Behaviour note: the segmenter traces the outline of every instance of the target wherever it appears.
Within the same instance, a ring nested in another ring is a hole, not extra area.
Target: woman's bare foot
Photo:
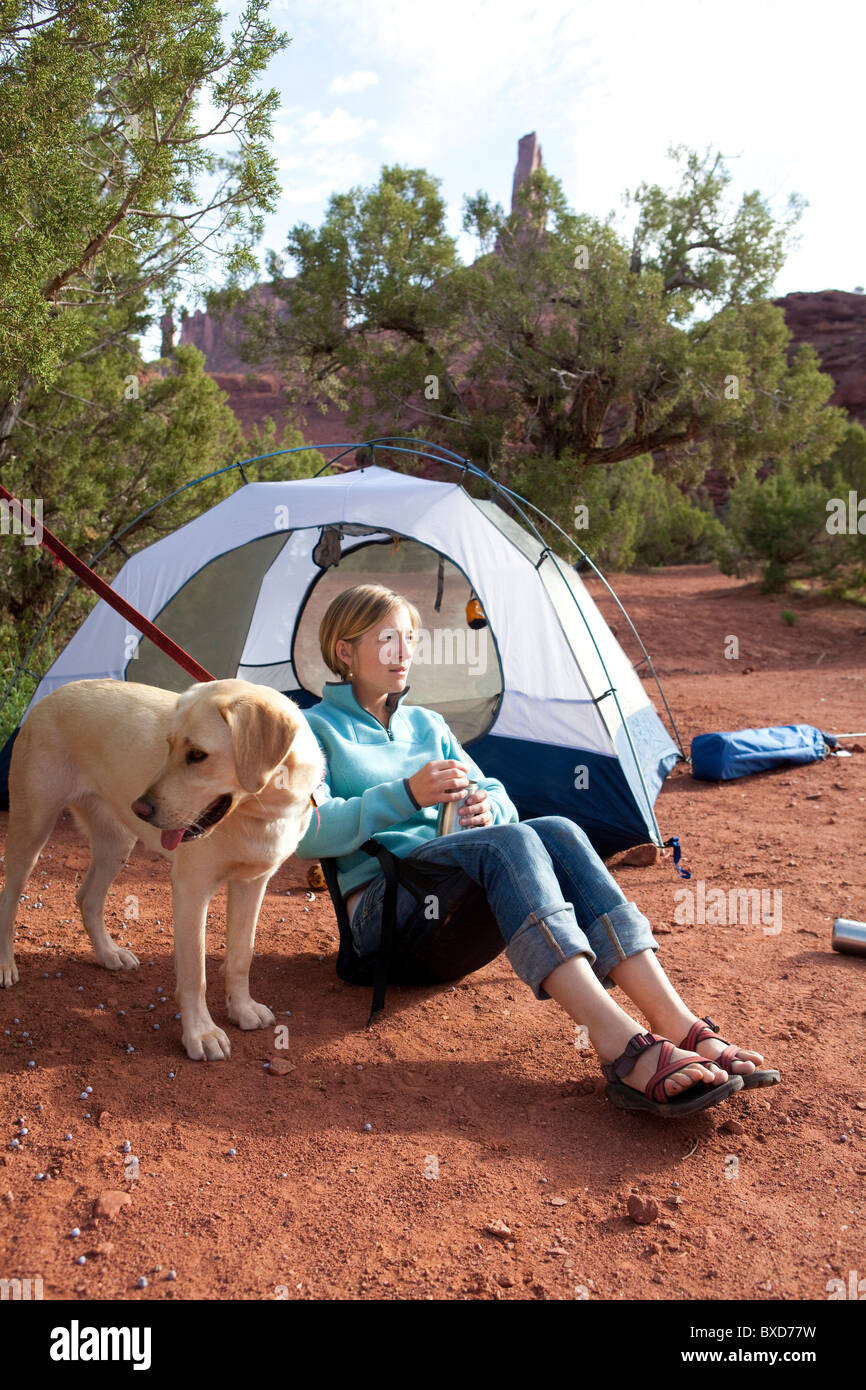
[[[705,1065],[692,1061],[684,1064],[683,1069],[668,1076],[663,1083],[665,1096],[673,1097],[702,1083],[723,1084],[728,1078],[728,1073],[710,1061]],[[620,1078],[623,1083],[643,1093],[647,1084],[659,1066],[661,1041],[654,1046],[646,1048],[641,1052],[630,1071]],[[669,1061],[687,1058],[691,1054],[675,1046]],[[602,1057],[601,1061],[610,1062],[616,1058]]]
[[[703,1021],[687,1010],[681,1009],[671,1015],[666,1013],[663,1018],[653,1019],[650,1026],[652,1031],[673,1038],[684,1040],[694,1024]],[[731,1074],[749,1075],[764,1059],[762,1054],[744,1049],[738,1049],[742,1055],[731,1063]],[[712,1062],[723,1053],[727,1045],[719,1037],[705,1038],[692,1049]]]
[[[764,1061],[763,1055],[756,1052],[737,1048],[741,1055],[731,1063],[731,1070],[733,1074],[747,1075],[756,1069],[756,1065]],[[721,1055],[727,1045],[717,1038],[705,1039],[696,1045],[695,1050],[701,1055],[712,1059]]]

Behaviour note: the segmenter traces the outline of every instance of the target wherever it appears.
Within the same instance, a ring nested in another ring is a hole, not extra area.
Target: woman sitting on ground
[[[683,1115],[712,1106],[743,1087],[770,1085],[780,1080],[777,1070],[757,1070],[763,1055],[728,1044],[687,1008],[656,959],[658,947],[647,918],[622,892],[580,827],[564,816],[544,816],[522,822],[502,783],[483,774],[436,711],[402,703],[422,619],[412,603],[384,586],[361,584],[343,591],[330,603],[319,628],[322,658],[338,679],[324,684],[322,703],[306,712],[327,760],[326,782],[317,795],[318,809],[296,851],[301,858],[334,857],[359,957],[375,954],[381,935],[386,876],[360,846],[373,835],[395,855],[461,869],[483,889],[502,936],[493,954],[503,949],[513,968],[540,1001],[553,997],[576,1024],[583,1026],[601,1062],[610,1099],[622,1108]],[[462,830],[437,837],[437,809],[442,802],[462,800],[469,778],[480,784],[458,813]],[[402,887],[397,897],[395,944],[415,907],[413,897]],[[649,1020],[649,1034],[609,994],[615,983]]]

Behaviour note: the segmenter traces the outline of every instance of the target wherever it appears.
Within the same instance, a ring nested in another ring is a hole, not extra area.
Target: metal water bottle
[[[837,918],[834,923],[831,939],[832,949],[836,951],[860,955],[866,955],[866,922],[849,919]]]
[[[437,835],[441,836],[466,828],[460,822],[458,816],[459,808],[464,804],[466,797],[478,790],[478,783],[470,780],[467,786],[463,797],[458,801],[443,802],[440,806],[437,828]]]

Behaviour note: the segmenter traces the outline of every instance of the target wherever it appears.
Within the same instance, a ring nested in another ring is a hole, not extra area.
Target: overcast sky
[[[775,291],[852,289],[866,282],[866,200],[862,166],[864,22],[859,6],[786,0],[612,0],[545,0],[523,4],[515,0],[271,0],[270,17],[293,38],[267,74],[283,100],[273,128],[284,193],[260,246],[283,250],[287,228],[299,221],[319,225],[330,193],[376,182],[383,162],[422,166],[439,179],[449,210],[449,227],[469,260],[473,247],[460,233],[462,195],[482,189],[508,207],[518,138],[536,130],[546,167],[560,178],[572,208],[600,216],[622,208],[621,194],[644,180],[670,185],[677,175],[666,151],[671,143],[723,151],[733,176],[731,196],[757,188],[780,215],[792,190],[810,203],[800,223],[801,244],[791,254]],[[226,0],[227,28],[242,10],[239,0]]]

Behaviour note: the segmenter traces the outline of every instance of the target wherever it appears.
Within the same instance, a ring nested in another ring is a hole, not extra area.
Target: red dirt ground
[[[455,987],[390,989],[385,1017],[367,1034],[370,992],[336,980],[336,922],[326,893],[306,900],[306,865],[291,859],[272,880],[261,915],[252,991],[289,1027],[289,1052],[275,1053],[273,1030],[244,1034],[229,1025],[233,1054],[229,1063],[192,1063],[182,1051],[175,1012],[167,868],[162,860],[138,850],[108,900],[119,930],[126,895],[137,894],[142,918],[125,934],[143,963],[136,973],[108,974],[94,965],[73,903],[87,853],[68,815],[59,824],[29,885],[19,918],[20,985],[0,996],[2,1114],[0,1274],[43,1278],[45,1298],[152,1299],[826,1299],[828,1280],[866,1269],[862,1229],[866,1183],[866,1108],[862,1032],[866,1008],[866,960],[830,951],[833,918],[866,918],[866,753],[721,785],[695,783],[681,764],[656,803],[663,834],[679,834],[693,878],[711,887],[781,889],[782,932],[766,935],[760,925],[686,926],[675,922],[677,879],[669,855],[650,867],[616,869],[623,890],[646,911],[661,939],[660,959],[696,1014],[711,1013],[731,1040],[757,1049],[783,1073],[779,1087],[741,1093],[717,1108],[675,1123],[617,1111],[606,1100],[595,1054],[574,1048],[572,1023],[554,1002],[538,1003],[502,957]],[[846,605],[767,597],[706,567],[682,567],[648,576],[618,576],[614,582],[656,662],[684,741],[711,729],[809,721],[832,733],[866,730],[866,614]],[[210,1007],[226,1027],[219,977],[224,895],[215,901],[209,945]],[[661,1214],[652,1226],[634,1225],[625,1206],[632,1192],[656,1198]],[[114,1220],[93,1220],[94,1200],[108,1189],[132,1198]],[[627,646],[624,623],[596,583],[591,588]],[[294,1069],[272,1076],[262,1063],[287,1056]],[[139,1163],[137,1180],[125,1177],[126,1140]],[[17,1152],[9,1148],[20,1115],[29,1131]],[[724,659],[728,636],[739,637],[739,660]],[[799,614],[793,627],[782,623],[782,607]]]

